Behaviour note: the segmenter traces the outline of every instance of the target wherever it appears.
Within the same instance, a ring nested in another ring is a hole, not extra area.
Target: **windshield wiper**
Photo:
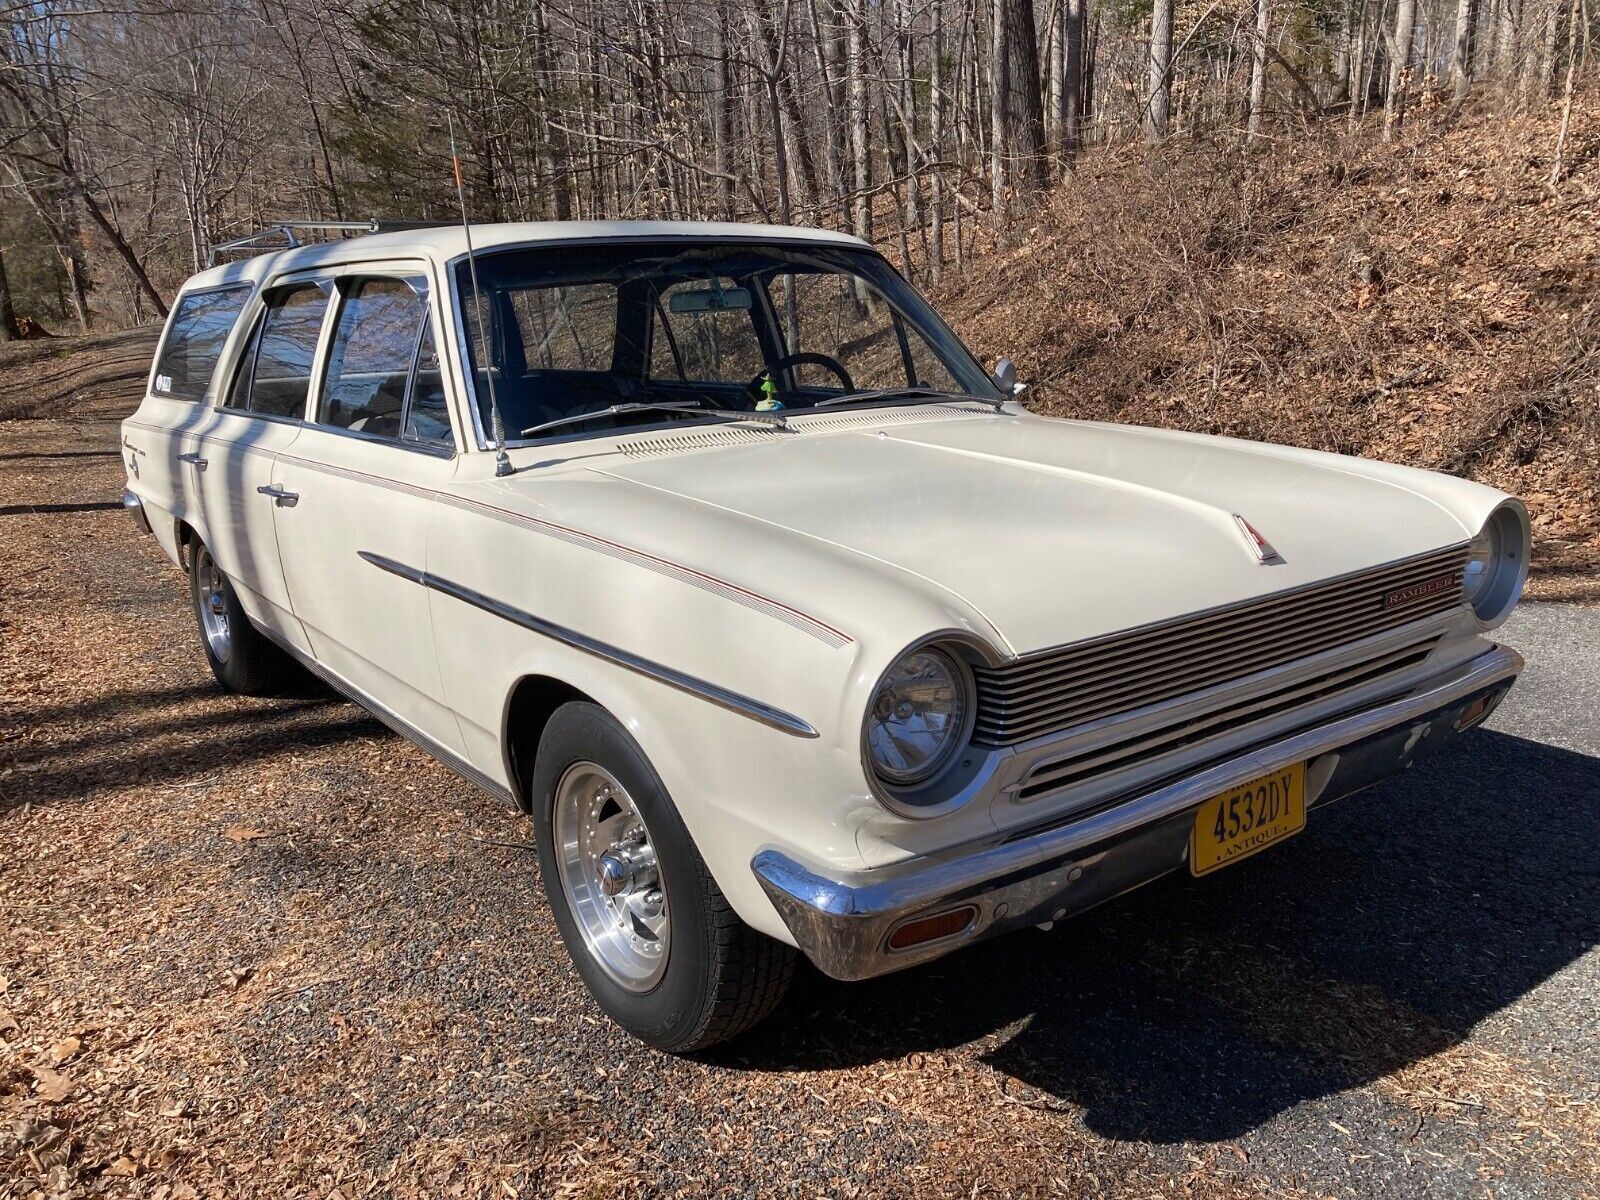
[[[1004,401],[962,393],[954,393],[921,386],[901,386],[852,392],[815,402],[809,407],[821,408],[847,404],[863,403],[881,400],[950,400],[975,402],[989,405],[999,412]]]
[[[697,417],[741,421],[750,421],[784,427],[785,421],[782,414],[708,408],[693,404],[644,401],[619,403],[600,410],[557,418],[522,429],[519,436],[525,438],[553,429],[581,424],[597,419],[641,412],[668,412]]]

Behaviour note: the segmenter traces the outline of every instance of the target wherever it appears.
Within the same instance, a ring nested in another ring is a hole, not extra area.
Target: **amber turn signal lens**
[[[891,950],[903,950],[962,932],[970,926],[977,914],[976,907],[968,905],[929,916],[913,919],[898,926],[890,935],[888,945]]]
[[[1464,732],[1484,720],[1493,706],[1494,696],[1485,696],[1478,699],[1467,706],[1456,719],[1454,723],[1455,729],[1459,732]]]

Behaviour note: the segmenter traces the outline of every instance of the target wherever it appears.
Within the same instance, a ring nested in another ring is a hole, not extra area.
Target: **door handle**
[[[200,470],[204,470],[207,465],[207,459],[194,452],[181,453],[178,457],[179,461],[193,466]]]
[[[285,507],[292,507],[298,502],[299,494],[294,492],[290,492],[277,484],[258,486],[257,493],[271,497],[277,505]]]

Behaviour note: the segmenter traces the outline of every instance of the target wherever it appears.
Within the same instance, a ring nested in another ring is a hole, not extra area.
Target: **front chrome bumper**
[[[841,879],[825,878],[776,850],[762,850],[751,862],[759,881],[800,947],[820,970],[839,980],[863,979],[934,959],[979,938],[1076,914],[1184,865],[1194,811],[1205,799],[1295,762],[1307,763],[1307,806],[1321,805],[1382,780],[1449,742],[1468,707],[1483,698],[1489,702],[1471,723],[1483,719],[1510,687],[1523,666],[1522,657],[1509,648],[1497,647],[1405,694],[1281,738],[1134,797],[1118,799],[1097,811],[936,856],[921,857]],[[889,949],[890,935],[907,921],[964,905],[976,910],[971,922],[957,934],[902,950]]]

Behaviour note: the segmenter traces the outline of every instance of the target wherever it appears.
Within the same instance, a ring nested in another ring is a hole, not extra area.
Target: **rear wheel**
[[[794,970],[795,951],[744,926],[718,889],[656,773],[635,742],[607,712],[591,703],[568,703],[552,715],[539,745],[532,790],[542,881],[572,961],[602,1009],[620,1025],[655,1048],[677,1053],[695,1051],[735,1036],[763,1019],[783,996]]]
[[[274,694],[299,675],[298,667],[288,655],[258,631],[242,608],[234,588],[203,542],[192,543],[190,576],[192,601],[208,663],[219,683],[227,690],[248,695]]]

